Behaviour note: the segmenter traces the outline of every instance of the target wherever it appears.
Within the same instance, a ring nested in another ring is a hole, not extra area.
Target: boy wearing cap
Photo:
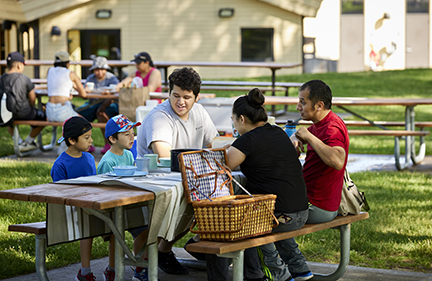
[[[102,174],[113,171],[113,166],[126,165],[134,165],[134,159],[132,153],[129,149],[132,148],[134,141],[134,133],[133,128],[142,124],[139,122],[131,122],[128,118],[123,115],[118,115],[113,117],[107,122],[105,130],[105,136],[111,146],[111,147],[101,159],[97,169],[98,174]],[[144,244],[145,246],[147,235],[147,227],[143,226],[134,229],[128,230],[132,235],[134,239],[134,252],[138,253]],[[141,267],[137,267],[132,280],[139,281],[147,280],[147,269]],[[114,244],[114,236],[111,235],[109,247],[109,263],[113,265],[115,261],[114,258],[115,249]]]
[[[79,116],[75,116],[68,119],[64,122],[62,138],[59,139],[59,143],[65,142],[67,147],[66,151],[62,152],[60,156],[55,161],[51,170],[51,176],[54,182],[61,180],[75,178],[85,176],[96,175],[96,168],[94,158],[91,154],[87,152],[93,141],[92,138],[92,125],[85,119]],[[93,238],[86,239],[80,240],[81,264],[81,268],[76,277],[75,281],[88,281],[93,280],[93,274],[90,267],[90,257]],[[47,210],[47,213],[55,212],[55,208],[64,208],[64,206],[49,203],[47,208],[51,208],[51,210]]]
[[[0,89],[5,92],[11,89],[15,96],[16,104],[19,109],[18,113],[12,117],[16,120],[37,120],[46,121],[46,115],[44,111],[35,108],[36,95],[34,91],[34,86],[29,77],[22,74],[25,63],[23,55],[18,52],[13,52],[8,55],[6,60],[7,62],[8,71],[0,77]],[[24,141],[20,137],[19,142],[19,147],[20,151],[28,151],[37,149],[37,145],[34,140],[43,128],[43,127],[32,126],[31,132]],[[13,139],[13,127],[8,125],[7,130]]]
[[[134,60],[130,60],[136,63],[137,71],[126,78],[120,82],[117,86],[117,91],[119,91],[121,87],[130,86],[131,82],[134,77],[138,77],[142,79],[143,83],[142,82],[143,87],[149,86],[149,92],[162,92],[162,87],[161,72],[156,68],[155,68],[152,60],[150,56],[147,52],[142,52],[134,56]]]
[[[99,123],[105,123],[112,117],[119,114],[118,103],[110,99],[89,99],[86,103],[77,109],[80,114],[90,122],[97,119]],[[118,84],[119,80],[112,73],[107,71],[111,69],[106,58],[104,57],[97,57],[93,60],[93,64],[89,70],[93,72],[86,79],[86,91],[90,91],[87,87],[87,83],[93,83],[95,89],[109,86],[113,84]],[[105,138],[105,144],[101,151],[103,155],[109,150],[110,146],[107,140]],[[88,152],[92,152],[96,149],[92,146]],[[102,134],[105,135],[105,129],[101,127]]]

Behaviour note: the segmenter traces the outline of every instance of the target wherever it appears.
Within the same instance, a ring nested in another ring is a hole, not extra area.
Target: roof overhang
[[[21,22],[29,22],[61,11],[67,9],[90,2],[91,0],[24,0],[0,0],[0,4],[2,7],[0,10],[0,19]]]
[[[315,17],[320,6],[323,0],[257,0],[263,2],[264,2],[288,11],[305,17]]]

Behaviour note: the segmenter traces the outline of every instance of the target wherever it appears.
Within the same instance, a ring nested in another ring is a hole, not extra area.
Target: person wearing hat
[[[23,74],[25,63],[23,55],[18,52],[13,52],[8,54],[6,61],[7,63],[8,71],[0,77],[0,88],[3,93],[10,90],[14,93],[16,103],[16,107],[20,110],[15,114],[13,116],[14,120],[37,120],[46,121],[46,115],[44,111],[35,108],[36,95],[34,90],[34,86],[29,77],[28,77]],[[38,147],[35,141],[36,136],[40,133],[43,128],[42,126],[32,126],[30,133],[25,140],[19,139],[19,150],[24,152],[36,149]],[[7,126],[7,130],[13,139],[13,126]]]
[[[118,104],[116,101],[108,99],[89,99],[86,103],[77,109],[80,115],[87,119],[90,123],[96,119],[101,123],[105,123],[112,117],[118,115],[119,111]],[[107,71],[111,69],[106,58],[104,57],[97,57],[93,60],[93,64],[89,70],[93,72],[86,79],[86,91],[90,91],[88,86],[90,83],[94,85],[94,89],[97,89],[119,83],[119,80],[112,73]],[[107,140],[105,138],[105,144],[101,151],[103,154],[111,148]],[[90,152],[96,151],[93,145],[89,151]],[[105,135],[105,129],[101,127],[102,134]]]
[[[87,96],[86,92],[78,76],[75,72],[68,69],[70,62],[68,52],[60,51],[55,54],[54,61],[54,67],[48,68],[47,81],[47,87],[49,100],[46,106],[46,113],[48,121],[63,122],[70,117],[79,115],[74,109],[71,100],[72,99],[71,90],[74,88],[82,98],[86,98]],[[57,153],[59,155],[67,148],[61,144]]]
[[[113,172],[113,167],[123,165],[134,165],[135,160],[131,151],[130,150],[134,143],[134,133],[133,128],[142,124],[139,122],[133,122],[123,115],[118,115],[109,119],[106,125],[105,136],[111,146],[111,147],[100,160],[97,169],[97,174],[104,174],[109,172]],[[146,242],[147,238],[147,226],[142,226],[128,230],[132,235],[134,239],[134,252],[138,253]],[[148,280],[146,279],[142,279],[147,277],[147,269],[142,267],[136,267],[133,280]],[[115,250],[114,243],[114,236],[111,235],[109,247],[109,255],[110,267],[114,268],[114,256]]]
[[[126,86],[130,86],[134,77],[138,77],[142,79],[142,83],[143,87],[149,86],[149,92],[162,92],[162,87],[161,89],[162,84],[161,73],[157,68],[155,68],[152,60],[150,56],[147,52],[141,52],[141,53],[134,55],[134,59],[132,60],[136,65],[137,71],[126,78],[120,82],[117,86],[117,91],[119,91],[121,87]]]
[[[51,170],[51,176],[54,182],[62,180],[76,178],[86,176],[96,175],[96,168],[94,158],[88,151],[92,144],[92,125],[83,117],[75,116],[67,119],[63,125],[62,137],[57,141],[60,143],[65,143],[67,147],[66,151],[62,152],[59,157],[55,160]],[[81,263],[81,267],[75,280],[83,281],[88,280],[93,280],[93,274],[90,267],[90,256],[93,238],[80,240]],[[65,208],[70,208],[61,205],[53,204],[47,204],[47,214],[50,215],[63,213]],[[51,221],[47,220],[47,227]],[[72,213],[77,212],[76,207]]]

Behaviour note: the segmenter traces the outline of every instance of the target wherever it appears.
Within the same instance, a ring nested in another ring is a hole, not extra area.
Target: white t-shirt
[[[63,96],[68,97],[70,96],[70,92],[73,86],[73,82],[70,78],[70,70],[64,67],[52,67],[48,70],[47,79],[47,84],[48,96]]]
[[[206,145],[211,143],[214,137],[218,136],[218,132],[209,115],[202,105],[195,103],[189,113],[189,117],[187,121],[182,120],[173,110],[168,99],[166,101],[158,105],[147,114],[138,130],[137,147],[137,153],[139,157],[145,154],[150,154],[154,153],[149,145],[153,142],[158,141],[166,142],[171,145],[172,149],[180,149],[189,148],[193,149],[206,148]]]

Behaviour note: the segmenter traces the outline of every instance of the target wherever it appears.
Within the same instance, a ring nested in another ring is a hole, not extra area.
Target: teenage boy
[[[169,99],[155,107],[144,119],[142,122],[146,126],[141,126],[138,131],[137,146],[137,154],[141,156],[154,153],[161,157],[170,157],[170,150],[173,149],[210,147],[214,137],[218,136],[218,132],[209,115],[202,105],[196,103],[200,93],[201,79],[198,73],[193,68],[181,68],[173,71],[169,77]],[[169,242],[162,239],[158,246],[159,253],[158,260],[158,266],[165,272],[169,274],[186,274],[190,271],[178,262],[172,250],[173,244],[185,234],[179,234],[173,241]]]
[[[128,118],[123,115],[118,115],[111,118],[107,123],[105,129],[105,136],[111,147],[104,155],[101,159],[97,169],[98,174],[101,174],[113,171],[113,166],[124,165],[134,165],[134,158],[132,152],[129,150],[132,148],[134,141],[134,133],[133,128],[142,124],[139,122],[131,122]],[[141,227],[129,230],[134,239],[134,252],[138,253],[141,248],[145,245],[147,236],[147,227]],[[141,281],[148,280],[148,273],[146,268],[140,267],[136,267],[136,268],[132,281]],[[114,266],[115,262],[114,257],[115,252],[114,239],[114,235],[111,234],[109,246],[109,264]]]
[[[75,178],[85,176],[96,175],[96,168],[94,158],[88,151],[92,144],[92,126],[87,120],[79,116],[75,116],[66,120],[63,125],[63,133],[58,142],[60,143],[65,141],[67,147],[66,151],[62,152],[59,157],[55,161],[51,170],[51,176],[54,182],[61,180]],[[93,238],[80,240],[81,267],[75,279],[77,281],[89,281],[94,280],[94,276],[91,271],[90,264],[91,251]],[[46,212],[56,212],[52,209],[58,208],[64,208],[64,206],[52,204],[48,204],[48,208],[51,208],[51,210]],[[105,280],[114,280],[105,277],[111,275],[105,270],[104,274]]]
[[[23,55],[18,52],[13,52],[8,54],[7,59],[6,58],[8,71],[0,77],[0,88],[4,93],[11,88],[15,96],[17,107],[19,108],[19,112],[13,116],[15,120],[35,120],[46,121],[46,115],[44,111],[35,108],[36,95],[34,90],[34,86],[30,79],[22,73],[24,71],[25,63]],[[35,141],[36,136],[40,133],[43,127],[39,126],[32,126],[30,133],[24,141],[20,137],[19,142],[19,150],[24,152],[37,149],[37,145]],[[7,130],[13,139],[13,127],[8,125]]]

